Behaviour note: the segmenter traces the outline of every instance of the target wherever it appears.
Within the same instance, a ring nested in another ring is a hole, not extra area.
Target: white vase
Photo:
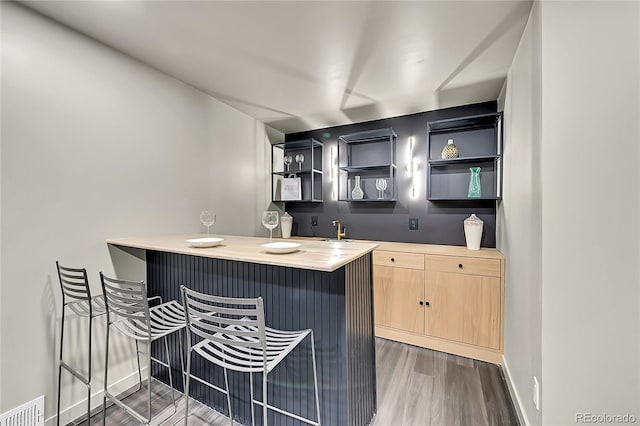
[[[464,220],[464,230],[467,248],[470,250],[480,250],[480,247],[483,229],[483,221],[474,214],[473,213],[470,217]]]
[[[355,176],[355,186],[351,193],[353,201],[354,200],[359,200],[363,199],[364,195],[362,188],[361,190],[360,181],[361,177],[359,176]]]
[[[290,238],[291,236],[293,217],[286,212],[280,217],[281,226],[282,238]]]

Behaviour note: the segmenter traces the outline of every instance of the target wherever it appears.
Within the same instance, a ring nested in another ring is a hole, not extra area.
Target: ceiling
[[[146,1],[110,1],[22,1],[29,7],[193,86],[284,133],[327,127],[497,99],[528,18],[532,1]]]

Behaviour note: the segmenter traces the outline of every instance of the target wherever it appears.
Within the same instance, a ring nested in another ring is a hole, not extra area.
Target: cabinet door
[[[424,300],[424,271],[420,270],[386,266],[374,265],[374,312],[376,324],[416,333],[424,334],[424,306],[419,303]]]
[[[426,302],[428,302],[428,306],[426,306],[425,329],[426,334],[432,336],[457,341],[463,340],[464,275],[452,273],[428,270],[426,273]]]
[[[475,276],[464,276],[464,317],[463,321],[464,327],[463,338],[463,342],[494,349],[499,349],[500,343],[500,324],[501,302],[500,279],[495,277]]]

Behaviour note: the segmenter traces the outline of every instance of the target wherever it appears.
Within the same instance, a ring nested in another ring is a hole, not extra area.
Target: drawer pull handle
[[[425,306],[430,306],[430,303],[427,301],[424,302]]]
[[[424,302],[423,301],[419,301],[419,303],[422,307],[424,304]]]
[[[458,264],[458,266],[461,270],[463,268],[463,264],[459,263],[461,264]]]
[[[391,257],[393,258],[390,258],[390,260],[391,262],[395,262],[395,258]]]

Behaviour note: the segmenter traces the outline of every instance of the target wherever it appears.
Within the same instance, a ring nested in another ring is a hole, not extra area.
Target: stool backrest
[[[259,349],[264,359],[233,359],[233,350],[223,355],[228,361],[241,365],[249,363],[262,362],[266,359],[266,346],[263,298],[234,298],[209,295],[197,292],[181,286],[183,303],[189,332],[228,348],[239,347]]]
[[[63,303],[69,303],[78,300],[90,300],[91,296],[86,269],[84,268],[72,268],[61,266],[57,260],[56,263],[63,299]]]
[[[135,323],[135,328],[126,327],[129,330],[135,330],[132,336],[137,338],[150,336],[150,318],[149,307],[146,284],[142,281],[132,281],[116,279],[105,276],[101,271],[100,273],[101,282],[107,310],[108,322],[112,323],[120,319],[125,319],[132,323]]]

